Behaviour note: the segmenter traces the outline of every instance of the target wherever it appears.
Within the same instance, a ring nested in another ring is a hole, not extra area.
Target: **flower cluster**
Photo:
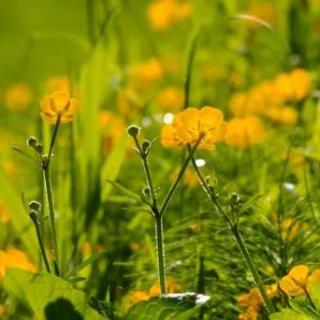
[[[241,295],[237,297],[237,303],[246,308],[246,310],[239,314],[239,320],[257,320],[263,305],[263,301],[258,289],[256,288],[252,288],[248,293],[244,294]],[[270,299],[274,298],[277,293],[277,284],[273,284],[269,286],[267,286],[266,291],[267,295]]]
[[[36,272],[36,266],[30,262],[30,261],[24,252],[21,251],[13,248],[10,248],[5,251],[0,250],[0,282],[4,278],[6,271],[7,270],[11,268],[16,268],[21,269],[32,272]]]
[[[180,2],[176,0],[157,0],[150,4],[148,8],[148,12],[147,12],[150,25],[156,30],[164,30],[176,23],[181,21],[187,18],[192,12],[192,6],[188,1]]]
[[[79,101],[76,99],[70,97],[69,93],[63,91],[59,91],[52,94],[53,95],[46,96],[42,99],[41,104],[41,114],[42,118],[50,124],[56,124],[59,116],[61,124],[67,123],[72,121],[75,116],[78,109]]]
[[[289,73],[281,73],[273,81],[265,81],[245,92],[239,93],[233,96],[230,102],[230,108],[234,115],[238,117],[244,116],[250,114],[258,114],[264,116],[274,122],[280,124],[292,125],[295,124],[297,117],[297,111],[288,105],[288,104],[300,101],[307,97],[311,93],[312,83],[311,78],[308,72],[302,69],[296,69]]]
[[[215,144],[224,140],[226,132],[226,124],[223,119],[223,113],[217,108],[207,106],[200,109],[192,108],[188,108],[185,110],[176,114],[173,120],[173,123],[164,126],[161,133],[161,142],[164,147],[173,147],[196,143],[201,139],[199,146],[200,149],[207,149],[209,150],[214,148]]]
[[[255,144],[261,143],[264,139],[266,135],[266,131],[261,121],[258,117],[251,115],[253,116],[248,116],[241,118],[234,118],[230,120],[227,124],[227,128],[226,143],[229,145],[241,148],[245,148]]]
[[[298,296],[306,294],[310,289],[312,285],[316,283],[320,285],[320,269],[315,269],[312,273],[307,265],[299,265],[292,268],[287,275],[282,278],[279,283],[280,287],[287,295],[292,296]]]

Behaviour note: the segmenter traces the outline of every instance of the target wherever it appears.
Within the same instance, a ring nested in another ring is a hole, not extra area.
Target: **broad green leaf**
[[[14,269],[10,269],[5,276],[4,285],[5,289],[12,295],[28,304],[39,320],[67,319],[70,320],[101,320],[105,319],[95,311],[89,307],[84,293],[73,288],[71,283],[53,275],[49,274],[33,274],[25,271]]]

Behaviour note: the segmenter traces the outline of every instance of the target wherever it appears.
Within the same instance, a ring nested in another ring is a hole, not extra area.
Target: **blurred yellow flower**
[[[36,267],[33,263],[31,263],[29,259],[25,253],[19,250],[13,248],[9,248],[5,251],[0,251],[0,282],[4,277],[7,269],[14,268],[16,268],[32,272],[36,272],[37,268]]]
[[[104,153],[111,150],[111,149],[123,135],[127,126],[126,126],[125,122],[123,118],[109,111],[105,110],[104,110],[100,112],[100,123],[102,135],[102,149]]]
[[[135,64],[131,67],[131,72],[130,70],[132,83],[136,88],[141,89],[146,89],[150,87],[155,84],[155,82],[162,78],[163,74],[163,68],[159,60],[155,59],[156,58],[152,58],[148,60],[147,61]]]
[[[276,22],[276,18],[277,14],[275,5],[272,3],[265,1],[266,2],[255,3],[251,5],[248,9],[246,13],[249,15],[253,16],[264,21],[273,26],[275,26]],[[249,21],[248,23],[250,27],[255,28],[257,28],[261,26],[260,24]]]
[[[309,267],[306,265],[299,265],[292,268],[287,275],[282,278],[279,283],[281,289],[287,294],[291,296],[297,296],[305,294],[309,271]]]
[[[295,221],[291,218],[285,218],[281,223],[281,235],[284,240],[290,240],[296,236],[301,226],[299,222]]]
[[[184,92],[182,89],[172,86],[164,88],[162,91],[160,91],[156,97],[156,100],[160,107],[167,111],[171,111],[173,112],[178,110],[181,109],[184,99]]]
[[[10,216],[4,204],[0,202],[0,222],[5,223],[9,222],[10,218]]]
[[[4,316],[6,312],[5,307],[2,305],[0,305],[0,318]]]
[[[72,121],[76,114],[78,109],[79,101],[76,99],[70,97],[69,93],[62,91],[58,91],[49,96],[44,97],[41,102],[41,115],[44,120],[50,124],[56,124],[58,117],[60,117],[60,123],[62,124],[67,123]]]
[[[54,76],[47,79],[45,84],[46,86],[46,92],[50,94],[59,91],[70,92],[70,90],[71,90],[69,77],[66,75],[62,75],[60,76]]]
[[[246,148],[252,145],[258,144],[264,141],[266,135],[266,131],[261,121],[258,117],[254,116],[247,116],[243,118],[233,118],[227,123],[227,127],[226,144],[241,148]]]
[[[31,89],[26,84],[22,83],[18,83],[13,85],[7,89],[4,95],[5,104],[9,110],[16,111],[24,111],[28,106],[32,100],[33,96]]]
[[[192,11],[192,7],[189,1],[180,2],[176,0],[156,0],[151,3],[148,7],[147,12],[149,22],[153,29],[158,30],[164,30],[166,29],[175,23],[183,20],[189,16]]]
[[[189,108],[175,115],[174,119],[172,124],[164,126],[161,133],[161,143],[166,147],[171,147],[189,144],[194,144],[202,137],[199,147],[201,149],[205,149],[210,150],[214,148],[215,144],[224,140],[226,132],[226,125],[223,119],[223,113],[217,108],[207,106],[200,109],[193,108]]]
[[[315,269],[308,278],[307,287],[308,290],[310,290],[312,285],[316,284],[319,285],[320,285],[320,269]]]
[[[263,300],[258,289],[256,288],[252,288],[248,293],[242,294],[237,297],[237,303],[241,305],[246,308],[246,310],[240,313],[238,319],[245,320],[254,320],[258,319],[259,312],[261,311],[263,304]],[[266,287],[266,292],[267,296],[271,299],[274,298],[277,293],[277,289],[278,287],[277,283],[276,283]]]
[[[276,124],[284,125],[288,125],[291,126],[296,124],[298,116],[298,113],[294,108],[286,106],[271,106],[271,107],[266,110],[265,109],[264,116],[266,117]]]

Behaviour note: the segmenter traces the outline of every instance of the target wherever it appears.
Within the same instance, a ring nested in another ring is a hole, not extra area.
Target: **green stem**
[[[43,172],[45,187],[45,189],[47,197],[49,213],[50,226],[51,232],[51,249],[53,262],[55,273],[56,275],[60,276],[59,260],[59,256],[57,240],[57,235],[55,221],[55,211],[53,195],[52,190],[50,177],[49,168],[48,166],[47,166],[43,168]]]
[[[231,231],[237,243],[240,250],[242,256],[245,262],[253,276],[256,285],[260,293],[268,313],[272,313],[276,311],[267,295],[256,267],[245,244],[243,239],[239,232],[237,225],[231,221],[220,204],[217,198],[210,187],[207,183],[198,167],[195,162],[195,160],[192,155],[192,159],[191,161],[198,177],[205,192],[218,210],[219,215],[224,221],[229,230]],[[190,150],[190,146],[188,146],[189,150],[189,154],[191,154]]]
[[[164,199],[161,206],[159,211],[160,215],[163,215],[167,208],[175,192],[178,185],[181,180],[188,165],[193,156],[193,155],[201,141],[203,137],[204,136],[200,136],[200,137],[194,146],[191,150],[182,167],[179,172],[177,177],[175,181],[169,190]]]
[[[158,271],[158,275],[160,286],[161,294],[165,294],[167,293],[166,282],[165,261],[164,239],[163,228],[163,221],[161,216],[156,216],[155,219],[155,229],[156,241],[157,251]]]
[[[261,295],[263,301],[265,305],[266,309],[269,314],[275,312],[275,309],[267,295],[261,279],[253,260],[251,256],[239,231],[237,226],[235,226],[231,229],[238,246],[241,254],[254,279],[256,285]]]
[[[41,230],[39,218],[34,216],[35,215],[30,214],[31,219],[33,222],[35,227],[37,238],[39,244],[41,255],[43,259],[46,269],[48,273],[51,273],[50,265],[48,260],[44,244]]]

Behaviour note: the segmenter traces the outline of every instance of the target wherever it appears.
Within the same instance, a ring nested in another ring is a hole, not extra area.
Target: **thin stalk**
[[[58,130],[60,125],[61,115],[59,115],[56,122],[50,143],[49,150],[47,158],[43,157],[42,170],[45,187],[46,196],[47,196],[49,214],[50,226],[51,248],[54,270],[56,275],[60,276],[59,252],[58,249],[57,236],[55,220],[55,208],[53,195],[50,176],[50,164],[52,156],[53,149],[57,138]]]
[[[159,211],[160,215],[164,214],[171,200],[171,199],[175,192],[178,185],[181,180],[188,165],[193,156],[193,155],[201,141],[203,137],[204,136],[200,136],[200,137],[196,143],[191,150],[182,167],[179,172],[177,177],[175,181],[169,190],[164,199],[161,206]]]
[[[215,195],[214,195],[212,190],[205,180],[202,174],[199,169],[196,165],[193,155],[191,161],[198,177],[205,192],[218,210],[219,216],[223,219],[226,224],[228,228],[232,233],[237,243],[240,250],[242,256],[245,262],[253,276],[256,285],[260,293],[267,311],[269,313],[276,312],[270,300],[267,295],[256,267],[252,258],[245,244],[245,243],[240,234],[237,225],[231,221],[223,209]],[[190,145],[189,147],[189,153],[190,151]]]
[[[45,184],[45,189],[47,197],[48,204],[49,214],[51,237],[51,248],[53,263],[56,276],[60,276],[59,260],[59,256],[57,240],[57,235],[55,223],[55,209],[53,196],[51,183],[50,176],[49,168],[48,166],[43,169],[44,182]]]
[[[165,256],[164,243],[163,224],[163,220],[161,216],[156,216],[155,219],[155,230],[156,240],[157,250],[158,272],[158,277],[160,285],[161,294],[165,294],[167,293],[166,282],[166,275]]]
[[[46,251],[43,240],[40,224],[39,218],[31,214],[30,213],[30,217],[34,224],[38,241],[41,254],[42,257],[47,271],[49,273],[51,273],[50,265],[47,256]]]
[[[232,232],[240,250],[240,252],[248,268],[252,274],[253,277],[256,285],[261,295],[263,301],[265,305],[266,309],[269,314],[275,312],[274,306],[273,305],[267,295],[263,285],[262,281],[258,272],[255,264],[251,256],[239,231],[237,226],[236,225],[233,229],[232,227]]]

